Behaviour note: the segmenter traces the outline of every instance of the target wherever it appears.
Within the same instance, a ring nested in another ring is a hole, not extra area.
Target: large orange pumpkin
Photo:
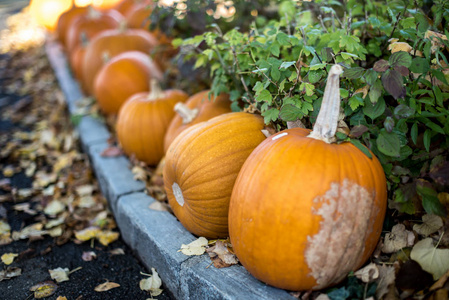
[[[138,93],[130,97],[121,108],[118,117],[116,125],[116,130],[118,139],[125,153],[135,156],[138,159],[150,165],[157,165],[164,155],[163,146],[163,139],[169,123],[174,115],[173,107],[176,103],[185,101],[189,96],[184,92],[179,90],[169,90],[161,91],[156,81],[152,81],[151,92]]]
[[[52,32],[56,30],[57,23],[59,18],[64,12],[69,10],[72,6],[72,0],[32,0],[29,6],[29,10],[31,15],[36,21],[40,25],[44,27],[49,31]]]
[[[234,251],[245,268],[258,279],[276,287],[291,290],[318,290],[335,284],[345,278],[350,271],[358,269],[365,263],[375,248],[381,233],[387,203],[386,180],[382,166],[373,154],[371,159],[351,143],[334,144],[333,139],[336,131],[340,107],[339,76],[343,69],[338,65],[331,67],[321,109],[313,131],[297,128],[282,131],[268,138],[256,148],[246,161],[236,181],[231,197],[229,213],[229,232]]]
[[[93,93],[94,79],[97,73],[104,63],[104,56],[111,58],[118,54],[127,51],[140,51],[148,54],[158,43],[156,38],[150,33],[142,29],[130,29],[118,28],[120,29],[107,30],[103,31],[94,37],[90,42],[86,50],[84,57],[82,68],[83,75],[82,76],[82,83],[86,91],[90,96]]]
[[[66,11],[59,17],[56,30],[58,39],[61,44],[65,47],[66,45],[66,38],[67,32],[71,25],[71,24],[76,17],[86,14],[88,11],[88,7],[79,7],[74,5],[67,11]]]
[[[154,78],[161,81],[163,76],[161,72],[148,55],[138,51],[130,51],[124,52],[116,56],[106,63],[99,71],[95,78],[94,89],[94,95],[102,111],[106,114],[117,114],[120,108],[127,99],[134,94],[150,90],[150,80]]]
[[[209,238],[226,238],[228,234],[228,213],[229,201],[235,180],[241,167],[254,148],[264,140],[266,136],[261,132],[265,128],[262,116],[240,112],[234,112],[221,115],[193,126],[181,133],[173,142],[166,153],[163,174],[165,188],[170,205],[175,215],[187,230],[198,236],[203,236]]]
[[[82,42],[80,45],[76,46],[74,50],[70,53],[68,53],[69,59],[69,63],[72,71],[75,78],[81,81],[82,73],[82,64],[88,43],[88,41],[82,33],[82,39],[81,37]]]
[[[212,94],[209,99],[210,90],[206,90],[195,94],[190,97],[185,104],[181,103],[175,106],[175,110],[177,113],[171,122],[164,140],[164,149],[166,151],[174,139],[183,131],[187,128],[193,125],[210,119],[216,116],[226,113],[231,112],[229,96],[228,94],[221,94],[215,97]]]
[[[113,8],[120,12],[123,16],[126,16],[130,10],[131,11],[135,6],[138,6],[142,4],[146,5],[150,5],[154,3],[153,2],[152,0],[123,0]]]
[[[67,31],[65,44],[69,53],[73,51],[81,42],[81,34],[84,34],[88,40],[92,40],[97,34],[105,30],[118,28],[120,23],[124,21],[124,17],[118,12],[114,10],[110,10],[103,12],[89,6],[86,13],[81,15],[76,16],[72,21]]]

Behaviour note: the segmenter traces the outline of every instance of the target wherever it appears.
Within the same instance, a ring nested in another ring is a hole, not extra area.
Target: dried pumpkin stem
[[[147,100],[152,101],[163,97],[164,93],[160,86],[158,81],[154,78],[150,80],[150,92],[148,96]]]
[[[320,110],[315,124],[314,125],[313,130],[308,136],[308,137],[321,140],[327,143],[331,143],[335,141],[335,135],[337,128],[340,110],[340,105],[339,76],[343,71],[341,65],[335,65],[330,69]]]
[[[128,22],[125,20],[121,21],[120,22],[118,28],[120,33],[124,33],[128,28]]]
[[[183,124],[187,124],[193,121],[197,115],[198,114],[198,110],[197,108],[193,109],[191,109],[181,102],[179,102],[174,106],[174,110],[179,114],[183,121]]]

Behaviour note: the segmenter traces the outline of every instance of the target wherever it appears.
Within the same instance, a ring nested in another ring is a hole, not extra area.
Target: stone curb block
[[[89,147],[89,155],[103,194],[107,198],[113,212],[115,213],[117,208],[117,202],[120,196],[137,192],[143,192],[145,189],[145,185],[142,181],[134,180],[134,176],[130,169],[131,165],[129,161],[125,156],[111,157],[105,157],[101,156],[102,152],[109,147],[108,143],[105,142],[93,145]]]
[[[101,189],[110,204],[123,238],[128,245],[134,250],[148,269],[155,268],[164,283],[177,299],[211,299],[224,300],[237,299],[247,300],[296,299],[286,291],[268,286],[254,278],[246,269],[239,265],[218,269],[212,266],[207,254],[196,257],[190,257],[178,252],[182,244],[187,244],[196,239],[193,235],[185,229],[173,215],[168,212],[149,209],[149,205],[157,200],[143,193],[145,186],[143,182],[134,180],[129,161],[126,157],[102,157],[101,153],[109,146],[107,142],[110,134],[106,126],[100,121],[89,116],[84,116],[77,126],[84,151],[89,155]],[[84,96],[70,73],[65,56],[60,45],[53,41],[48,41],[46,45],[46,52],[66,99],[69,110],[72,115],[76,113],[76,101]]]

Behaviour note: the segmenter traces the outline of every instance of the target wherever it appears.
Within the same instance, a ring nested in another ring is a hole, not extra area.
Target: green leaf
[[[378,150],[382,153],[388,156],[395,157],[399,157],[400,155],[400,141],[399,137],[396,133],[392,132],[388,132],[385,130],[381,130],[379,135],[376,140]]]
[[[340,91],[340,97],[343,98],[347,98],[349,95],[349,91],[345,89],[341,88],[339,89]]]
[[[361,59],[356,55],[351,53],[345,52],[340,52],[341,55],[344,60],[351,59]]]
[[[279,114],[279,110],[275,108],[271,108],[264,112],[262,112],[262,117],[263,115],[265,124],[267,124],[271,122],[272,121],[276,121],[278,118]]]
[[[300,109],[294,105],[292,104],[286,104],[288,105],[283,105],[280,111],[279,116],[282,120],[287,121],[295,121],[303,117],[303,115]]]
[[[325,68],[327,64],[325,63],[317,63],[319,64],[315,64],[309,67],[311,68],[308,70],[316,70],[323,69]]]
[[[427,129],[424,133],[423,138],[423,142],[427,152],[431,151],[430,150],[431,136],[431,130]]]
[[[263,82],[257,81],[253,88],[253,91],[257,92],[255,93],[258,94],[264,89],[264,85],[261,83]]]
[[[360,150],[369,158],[371,159],[372,158],[372,154],[371,153],[366,146],[363,145],[359,140],[355,139],[350,139],[350,142]]]
[[[296,61],[285,61],[280,65],[280,69],[286,69],[296,64]]]
[[[403,66],[409,68],[412,62],[412,58],[409,53],[403,51],[399,51],[394,53],[390,56],[389,61],[390,65],[394,67],[395,66]]]
[[[387,132],[392,132],[394,128],[395,123],[393,119],[389,115],[384,121],[384,128],[385,128]]]
[[[425,125],[434,131],[444,135],[445,133],[443,129],[438,125],[433,122],[429,121],[427,121],[426,120]]]
[[[352,110],[355,111],[359,106],[363,105],[364,101],[362,97],[358,94],[356,94],[350,98],[348,102]]]
[[[436,102],[440,107],[444,107],[443,103],[444,99],[443,100],[443,95],[440,88],[436,85],[433,86],[433,90],[435,97]]]
[[[319,81],[322,77],[325,74],[323,70],[313,70],[315,71],[310,71],[308,75],[309,82],[313,84]]]
[[[370,69],[365,72],[364,76],[367,84],[372,85],[375,83],[378,77],[378,73],[375,71],[371,69]]]
[[[256,101],[261,102],[266,102],[270,104],[272,103],[272,96],[270,92],[268,90],[264,89],[256,96]]]
[[[399,104],[394,110],[394,115],[398,118],[408,118],[414,115],[415,113],[415,109],[409,107],[409,106],[403,104]]]
[[[374,120],[383,114],[386,108],[386,106],[385,102],[383,98],[379,98],[377,102],[374,104],[369,101],[369,99],[365,99],[365,104],[363,108],[363,113],[367,116]]]
[[[365,69],[361,67],[352,67],[354,68],[346,69],[344,70],[343,75],[345,77],[349,79],[356,79],[362,77],[365,72]]]
[[[290,44],[290,40],[288,36],[288,35],[283,32],[278,32],[277,36],[276,34],[276,39],[279,43],[280,45],[285,46],[291,45]]]
[[[405,97],[406,93],[406,90],[403,84],[403,78],[401,74],[397,71],[395,70],[387,70],[382,76],[381,78],[384,88],[396,99]]]
[[[382,94],[383,89],[382,84],[380,80],[376,80],[376,82],[371,86],[368,94],[369,96],[369,98],[372,103],[376,103],[381,96]]]
[[[280,72],[278,68],[274,67],[272,67],[271,70],[271,76],[274,81],[278,81],[280,78]]]
[[[347,51],[352,52],[360,46],[359,44],[360,40],[359,38],[355,36],[341,35],[340,38],[339,46],[342,48],[344,47]]]
[[[445,84],[448,85],[448,83],[443,73],[439,70],[431,69],[431,71],[432,75]]]
[[[410,71],[414,73],[422,74],[426,74],[429,71],[430,67],[428,60],[425,58],[419,57],[412,59],[412,62],[410,66]]]
[[[411,128],[410,135],[412,140],[415,145],[417,144],[418,132],[418,124],[416,123],[414,123]]]
[[[418,180],[416,186],[417,192],[422,198],[422,203],[425,210],[428,214],[433,214],[443,216],[445,215],[445,210],[443,205],[439,201],[437,192],[433,189],[429,183],[423,180]]]
[[[375,62],[373,68],[374,71],[379,72],[383,72],[387,70],[390,66],[390,63],[387,61],[383,59],[380,60]]]
[[[270,50],[271,54],[276,57],[278,57],[280,53],[280,46],[278,42],[275,42],[271,45]]]

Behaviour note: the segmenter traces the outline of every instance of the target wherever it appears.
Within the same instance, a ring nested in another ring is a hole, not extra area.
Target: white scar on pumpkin
[[[366,236],[371,232],[372,228],[371,213],[373,213],[373,206],[375,198],[375,193],[369,191],[363,187],[348,180],[344,180],[342,184],[332,183],[330,188],[325,194],[314,199],[315,204],[322,204],[319,208],[313,209],[313,213],[322,217],[320,224],[320,230],[317,234],[308,237],[308,244],[305,254],[306,261],[311,271],[310,275],[314,277],[317,283],[314,289],[320,289],[340,281],[359,263],[359,259],[364,252]]]
[[[185,203],[182,191],[179,185],[175,182],[172,186],[173,193],[178,204],[182,207],[184,204]]]

